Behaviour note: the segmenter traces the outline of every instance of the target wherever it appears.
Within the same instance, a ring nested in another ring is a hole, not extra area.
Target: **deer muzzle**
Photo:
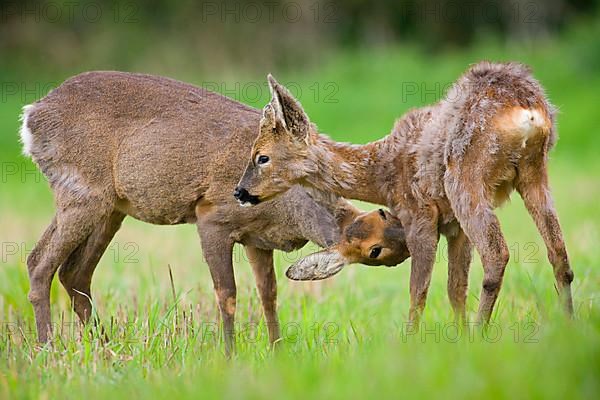
[[[233,194],[236,199],[237,199],[241,206],[248,206],[255,205],[260,203],[260,199],[256,196],[252,195],[244,188],[240,187],[236,187]]]

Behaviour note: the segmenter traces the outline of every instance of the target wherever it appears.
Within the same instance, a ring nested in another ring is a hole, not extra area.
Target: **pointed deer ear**
[[[272,106],[276,122],[286,129],[294,138],[301,140],[305,140],[309,133],[309,128],[310,122],[300,103],[292,95],[287,88],[279,84],[270,73],[267,77],[272,98],[269,104]]]
[[[284,126],[285,122],[281,115],[278,116],[273,104],[270,102],[263,108],[263,112],[262,117],[260,123],[261,126],[268,126],[273,129],[275,133],[281,132],[286,133],[288,129]]]
[[[342,198],[337,201],[334,214],[336,221],[341,233],[343,233],[344,228],[351,223],[361,214],[361,210],[355,207],[348,201]]]
[[[263,108],[261,122],[260,120],[261,125],[267,124],[275,126],[276,115],[272,104],[268,102]]]

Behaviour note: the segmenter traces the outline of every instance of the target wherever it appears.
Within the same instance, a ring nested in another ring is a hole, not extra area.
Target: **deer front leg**
[[[404,219],[403,224],[408,232],[407,239],[407,243],[411,256],[410,296],[409,324],[418,329],[420,318],[425,306],[427,294],[431,279],[431,277],[439,236],[437,228],[437,213],[434,208],[423,210],[419,210],[419,214],[413,215],[409,220]]]
[[[277,284],[273,261],[273,251],[260,249],[250,246],[244,246],[254,273],[257,287],[261,301],[268,331],[270,345],[274,345],[280,337],[280,331],[279,322],[277,314]]]
[[[450,302],[453,308],[456,321],[462,323],[466,322],[466,298],[468,286],[468,277],[470,265],[472,258],[472,247],[471,243],[462,229],[455,235],[447,237],[448,243],[448,276],[447,289]]]
[[[208,265],[211,275],[221,318],[224,338],[226,355],[229,357],[235,351],[235,332],[234,328],[236,305],[236,287],[232,259],[233,243],[229,237],[228,232],[219,229],[219,227],[211,224],[203,224],[199,222],[198,227],[204,257]]]
[[[528,171],[530,174],[523,174],[525,179],[528,176],[529,180],[522,179],[517,188],[522,198],[529,213],[532,217],[546,245],[549,260],[553,267],[558,290],[564,309],[569,316],[573,316],[573,306],[571,290],[571,282],[573,281],[574,275],[570,265],[563,236],[556,211],[553,206],[552,198],[547,183],[544,167],[535,171]]]

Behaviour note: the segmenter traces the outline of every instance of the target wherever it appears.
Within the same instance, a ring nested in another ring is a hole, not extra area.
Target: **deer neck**
[[[308,184],[322,190],[334,193],[349,199],[354,199],[383,205],[387,205],[387,198],[383,192],[380,170],[383,161],[381,141],[360,145],[336,142],[323,135],[316,135],[311,138],[313,143],[309,147],[309,158],[312,168],[306,179]]]

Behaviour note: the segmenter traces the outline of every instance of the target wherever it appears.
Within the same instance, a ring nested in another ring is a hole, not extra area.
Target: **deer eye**
[[[380,255],[382,248],[378,246],[371,249],[369,256],[369,258],[376,258]]]
[[[256,159],[257,164],[259,165],[263,165],[269,162],[270,160],[270,158],[268,156],[264,155],[258,155]]]
[[[379,214],[383,220],[387,220],[387,218],[383,209],[380,209],[378,210]]]

